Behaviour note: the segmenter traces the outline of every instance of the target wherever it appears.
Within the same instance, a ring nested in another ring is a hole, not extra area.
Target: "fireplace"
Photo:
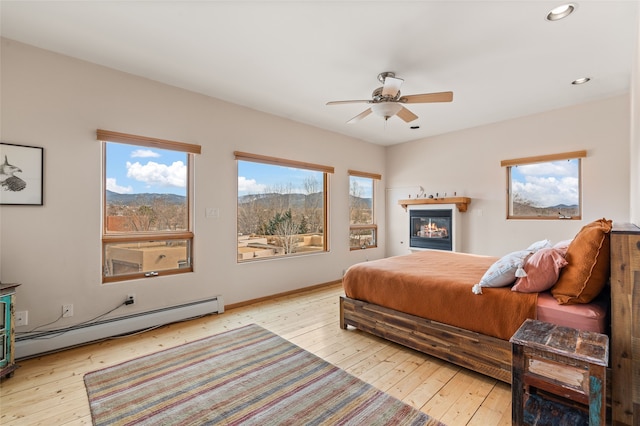
[[[454,220],[453,209],[410,209],[410,249],[432,249],[454,251]]]

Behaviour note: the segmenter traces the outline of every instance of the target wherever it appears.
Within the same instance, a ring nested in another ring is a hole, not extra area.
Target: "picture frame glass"
[[[0,142],[0,205],[43,205],[43,148],[39,147],[11,144]]]

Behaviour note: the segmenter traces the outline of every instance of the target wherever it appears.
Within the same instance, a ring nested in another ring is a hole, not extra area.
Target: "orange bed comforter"
[[[502,339],[508,340],[527,318],[535,319],[536,313],[537,293],[520,293],[511,291],[510,287],[496,288],[483,288],[483,294],[477,295],[472,292],[472,286],[479,282],[485,272],[498,259],[494,257],[435,250],[415,253],[356,264],[348,269],[343,279],[343,284],[346,296],[442,323]]]

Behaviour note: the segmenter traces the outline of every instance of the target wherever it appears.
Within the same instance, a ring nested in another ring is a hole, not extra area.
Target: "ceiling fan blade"
[[[368,108],[368,109],[359,114],[348,121],[347,124],[351,124],[355,123],[359,121],[367,116],[372,113],[372,112],[371,108]]]
[[[394,97],[397,95],[404,80],[402,79],[388,76],[384,79],[384,83],[382,92],[382,96],[389,96]]]
[[[421,94],[402,96],[398,101],[405,103],[420,103],[443,102],[451,102],[453,99],[453,92],[450,91],[446,92],[439,92],[435,93]]]
[[[407,123],[412,121],[418,118],[419,117],[403,106],[402,108],[396,115]]]
[[[335,105],[342,104],[361,103],[369,103],[372,101],[368,100],[346,100],[342,101],[331,101],[326,103],[326,105]]]

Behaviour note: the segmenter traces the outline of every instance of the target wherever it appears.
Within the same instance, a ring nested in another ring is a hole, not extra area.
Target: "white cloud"
[[[131,153],[131,157],[134,158],[156,158],[161,156],[160,154],[151,150],[147,149],[137,149]]]
[[[123,186],[119,186],[116,182],[116,178],[107,178],[106,181],[106,189],[113,192],[121,194],[125,194],[132,193],[134,189],[130,186],[125,187]]]
[[[266,185],[262,184],[258,184],[255,179],[247,179],[242,176],[238,176],[238,193],[256,194],[264,192]]]
[[[579,205],[579,162],[575,160],[561,160],[557,161],[520,165],[512,170],[512,188],[514,192],[519,194],[523,199],[528,200],[538,207],[548,207],[562,204],[569,205]]]
[[[138,162],[132,163],[127,161],[127,177],[132,178],[138,181],[145,183],[150,186],[172,187],[185,188],[186,186],[187,166],[181,161],[177,161],[169,165],[149,161],[147,164],[143,165]]]
[[[536,206],[543,207],[553,206],[561,204],[570,205],[577,205],[579,201],[578,179],[574,177],[567,177],[561,178],[549,177],[525,176],[525,182],[512,182],[514,192],[521,194],[524,199],[531,200]]]
[[[545,162],[518,166],[520,173],[529,176],[567,176],[576,175],[577,163],[566,161],[555,161],[553,162]]]

